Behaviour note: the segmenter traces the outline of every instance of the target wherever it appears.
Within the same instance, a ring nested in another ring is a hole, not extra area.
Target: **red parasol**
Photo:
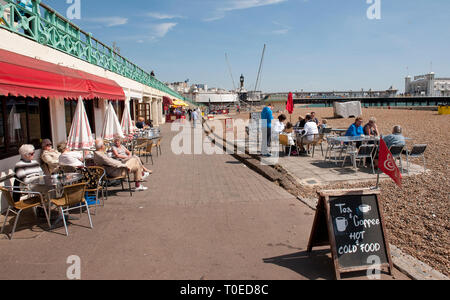
[[[293,99],[293,95],[290,91],[288,98],[286,109],[290,115],[292,115],[294,111],[294,104]]]

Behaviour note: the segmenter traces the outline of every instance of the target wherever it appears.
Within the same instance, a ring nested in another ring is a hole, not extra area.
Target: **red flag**
[[[379,159],[378,168],[393,179],[396,183],[397,185],[401,187],[402,185],[402,176],[400,171],[398,167],[397,166],[395,161],[384,140],[380,138],[380,142]]]
[[[286,109],[289,113],[289,114],[293,114],[294,109],[293,94],[291,93],[289,93]]]

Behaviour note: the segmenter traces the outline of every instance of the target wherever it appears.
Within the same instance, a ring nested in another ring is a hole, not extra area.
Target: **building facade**
[[[433,72],[425,75],[414,76],[414,81],[410,76],[406,77],[405,82],[405,95],[419,96],[440,97],[450,97],[450,78],[437,78]]]

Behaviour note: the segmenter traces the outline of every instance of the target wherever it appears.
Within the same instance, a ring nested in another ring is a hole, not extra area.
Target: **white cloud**
[[[146,13],[146,16],[156,19],[161,20],[169,19],[184,18],[183,16],[178,15],[174,15],[164,14],[156,12],[148,12],[150,13]]]
[[[107,27],[111,27],[124,25],[128,23],[128,18],[118,17],[101,17],[97,18],[87,19],[87,21],[100,24]]]
[[[277,4],[288,1],[286,0],[232,0],[229,7],[222,8],[223,11],[229,11],[247,9],[251,8],[264,6]]]
[[[230,0],[220,7],[216,9],[212,16],[203,20],[203,21],[208,22],[216,21],[224,18],[226,12],[237,10],[251,9],[252,8],[280,4],[289,0]]]
[[[152,26],[153,34],[152,36],[157,38],[161,38],[163,37],[172,29],[178,24],[176,23],[163,23],[161,24],[157,24]]]

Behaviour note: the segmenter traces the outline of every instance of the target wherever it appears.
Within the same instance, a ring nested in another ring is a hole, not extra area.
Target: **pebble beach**
[[[393,126],[398,125],[403,126],[404,136],[412,138],[408,145],[408,149],[414,144],[428,144],[426,155],[426,166],[429,171],[425,174],[404,178],[402,189],[390,181],[381,182],[381,187],[387,227],[390,242],[406,253],[426,263],[446,275],[450,275],[450,241],[449,236],[450,222],[449,205],[450,195],[449,186],[450,182],[449,161],[450,137],[450,115],[438,115],[437,111],[425,111],[390,109],[371,108],[363,110],[363,118],[366,123],[370,117],[376,117],[378,127],[383,135],[391,134]],[[329,126],[333,128],[348,128],[354,120],[350,119],[334,119],[332,108],[296,108],[292,117],[293,124],[297,121],[299,115],[304,116],[311,111],[315,112],[320,121],[327,119]],[[320,188],[323,189],[339,189],[348,188],[371,187],[374,183],[354,184],[355,185],[338,184]],[[316,190],[304,189],[302,197],[317,198]],[[418,159],[412,162],[422,166],[422,161]]]

